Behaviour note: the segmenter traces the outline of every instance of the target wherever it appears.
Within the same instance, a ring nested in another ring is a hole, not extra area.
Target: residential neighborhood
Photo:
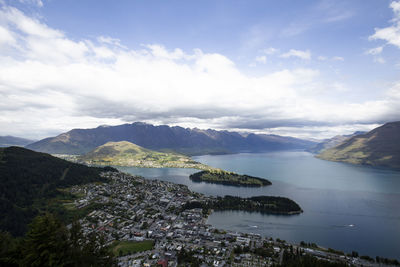
[[[192,192],[186,186],[163,181],[146,179],[119,172],[105,172],[102,176],[111,179],[110,183],[94,183],[81,186],[75,186],[69,189],[71,193],[80,197],[72,204],[78,209],[92,207],[92,211],[80,221],[82,225],[84,233],[88,234],[93,231],[103,233],[107,244],[116,249],[114,251],[118,257],[118,265],[122,267],[135,266],[176,266],[188,263],[200,266],[269,266],[282,264],[284,253],[308,255],[329,261],[347,263],[356,266],[379,266],[366,260],[325,251],[316,246],[312,247],[296,245],[280,240],[249,233],[240,233],[217,229],[207,223],[208,212],[200,208],[185,209],[186,203],[207,201],[213,198],[198,193]]]

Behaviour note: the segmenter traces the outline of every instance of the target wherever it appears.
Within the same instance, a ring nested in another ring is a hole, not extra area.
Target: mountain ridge
[[[356,132],[346,135],[337,135],[331,138],[322,140],[321,142],[317,144],[313,147],[307,150],[310,152],[314,154],[318,154],[327,149],[332,148],[336,146],[354,136],[366,133],[367,132],[357,131]]]
[[[0,136],[0,147],[17,146],[25,146],[35,142],[36,141],[24,138],[8,135],[6,136]]]
[[[262,152],[272,150],[306,149],[316,144],[314,142],[295,138],[272,135],[258,135],[251,133],[245,137],[238,132],[220,131],[209,129],[205,130],[185,128],[177,126],[172,127],[165,125],[155,126],[150,124],[139,122],[114,126],[100,126],[96,128],[88,129],[74,129],[54,137],[46,138],[25,147],[32,150],[54,154],[84,154],[108,142],[127,141],[148,149],[160,151],[172,151],[187,155],[218,154],[245,152]]]
[[[400,169],[400,121],[387,123],[364,134],[354,136],[334,147],[323,151],[321,154],[317,155],[318,158],[334,161],[344,162],[367,165],[393,168],[396,169]]]

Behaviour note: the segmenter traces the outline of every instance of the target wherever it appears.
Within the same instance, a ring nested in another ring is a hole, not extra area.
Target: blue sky
[[[260,1],[120,1],[2,0],[0,18],[0,91],[5,100],[0,106],[0,133],[35,138],[40,138],[74,128],[86,128],[104,124],[117,124],[141,120],[151,123],[281,134],[309,138],[323,138],[338,134],[346,134],[356,130],[368,130],[387,121],[399,120],[400,110],[400,59],[400,4],[396,1],[374,0]]]

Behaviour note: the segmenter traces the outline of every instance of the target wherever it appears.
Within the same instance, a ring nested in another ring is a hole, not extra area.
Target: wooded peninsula
[[[299,214],[303,212],[300,206],[294,201],[288,198],[283,197],[269,196],[256,196],[248,198],[244,198],[236,196],[230,196],[229,195],[222,197],[218,197],[213,200],[205,202],[190,202],[185,204],[183,208],[184,209],[202,208],[204,213],[208,212],[211,210],[223,211],[226,210],[232,210],[254,212],[258,212],[266,214],[271,214],[290,215]]]
[[[247,175],[242,175],[217,169],[218,170],[207,170],[198,172],[190,175],[190,179],[195,182],[204,182],[208,183],[228,185],[232,186],[245,187],[256,187],[267,186],[273,184],[269,180],[261,178],[251,176]]]

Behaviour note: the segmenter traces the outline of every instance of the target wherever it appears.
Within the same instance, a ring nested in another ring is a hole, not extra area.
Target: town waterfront
[[[322,246],[350,252],[354,250],[362,254],[400,259],[400,172],[392,170],[325,161],[315,158],[310,153],[298,151],[253,154],[211,155],[193,157],[196,161],[222,169],[269,179],[274,184],[270,186],[259,188],[241,188],[228,186],[193,182],[187,177],[198,170],[191,169],[161,169],[120,167],[121,170],[153,179],[158,179],[187,185],[191,190],[209,195],[234,195],[246,197],[260,195],[271,195],[288,197],[300,204],[304,211],[301,215],[289,216],[265,215],[254,213],[233,211],[215,212],[209,217],[208,222],[218,228],[246,232],[251,232],[282,239],[292,242],[314,242]]]

